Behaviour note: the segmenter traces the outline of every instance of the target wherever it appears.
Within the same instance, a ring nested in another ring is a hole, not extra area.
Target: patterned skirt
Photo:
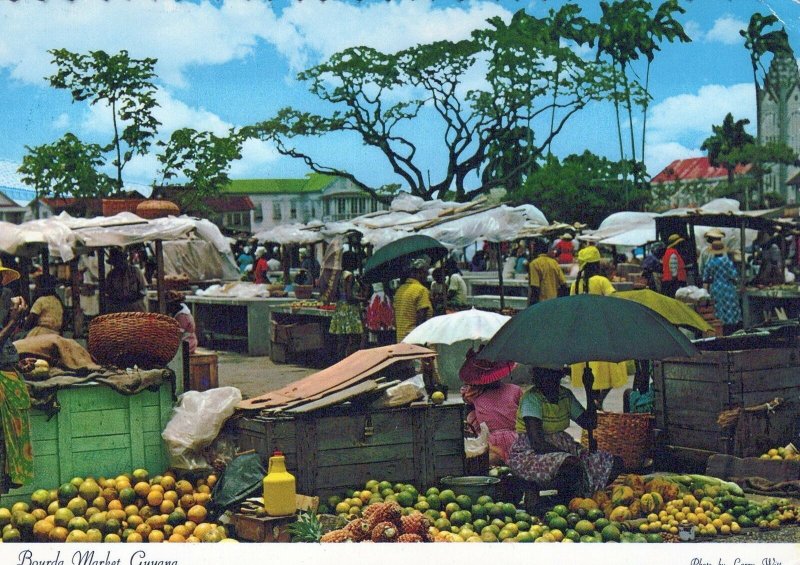
[[[335,335],[342,335],[363,334],[363,326],[361,320],[361,313],[358,305],[350,304],[344,301],[338,302],[330,323],[329,332]]]
[[[607,452],[597,451],[591,453],[579,444],[565,431],[545,435],[546,441],[563,451],[547,453],[537,453],[531,447],[527,434],[523,433],[519,434],[510,451],[508,464],[514,474],[522,479],[540,484],[549,483],[555,478],[565,460],[571,457],[577,457],[581,463],[583,479],[579,489],[580,496],[590,496],[595,492],[603,488],[608,484],[613,464],[613,456]]]
[[[30,483],[33,479],[33,457],[30,430],[29,415],[31,403],[27,388],[24,381],[15,370],[0,370],[0,424],[2,428],[6,455],[5,467],[2,471],[14,486],[20,486]]]

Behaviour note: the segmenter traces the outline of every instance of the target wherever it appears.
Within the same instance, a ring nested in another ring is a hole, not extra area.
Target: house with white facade
[[[226,195],[248,196],[253,205],[250,224],[253,233],[269,229],[277,225],[292,223],[307,223],[314,220],[325,222],[348,220],[367,213],[385,209],[389,206],[382,203],[347,179],[314,173],[310,173],[303,179],[234,179],[222,192]]]
[[[2,196],[0,200],[0,220],[18,224],[33,218],[33,213],[29,206],[36,196],[35,191],[30,187],[22,182],[22,176],[18,171],[20,164],[0,159],[0,192]]]

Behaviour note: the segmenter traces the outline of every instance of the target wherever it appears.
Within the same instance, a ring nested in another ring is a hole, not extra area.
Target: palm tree
[[[712,166],[720,166],[726,169],[728,186],[729,190],[733,188],[734,180],[734,171],[736,166],[745,162],[744,148],[755,143],[755,138],[744,130],[744,126],[751,122],[747,119],[743,119],[735,121],[731,113],[727,113],[722,124],[712,126],[712,135],[703,141],[701,149],[707,151],[709,162]],[[749,209],[749,194],[745,194],[745,209]]]

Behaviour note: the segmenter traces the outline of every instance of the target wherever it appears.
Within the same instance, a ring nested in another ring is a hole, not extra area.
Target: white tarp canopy
[[[274,242],[282,245],[295,244],[313,244],[324,240],[325,239],[319,229],[322,223],[306,224],[296,223],[298,224],[282,224],[266,230],[256,233],[253,237],[260,242]]]

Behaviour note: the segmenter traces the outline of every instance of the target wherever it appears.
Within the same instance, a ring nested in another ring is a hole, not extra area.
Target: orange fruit
[[[134,485],[133,489],[137,496],[141,498],[146,498],[151,489],[151,487],[148,483],[144,482],[139,482]]]
[[[175,506],[174,502],[164,499],[159,508],[160,512],[167,515],[171,513],[175,510]]]
[[[177,493],[173,490],[169,490],[164,492],[164,500],[167,500],[172,502],[176,504],[178,503],[179,497]]]
[[[108,502],[107,509],[110,510],[121,510],[124,508],[122,503],[120,500],[116,499]]]
[[[213,488],[217,481],[217,479],[216,475],[212,474],[208,476],[206,480],[206,484],[211,488]]]
[[[147,496],[147,501],[148,505],[155,507],[159,507],[163,501],[163,493],[159,491],[153,489]]]
[[[153,543],[160,543],[164,541],[164,533],[159,530],[152,530],[148,536],[148,542]]]
[[[144,537],[148,537],[152,530],[151,526],[145,523],[141,524],[135,528],[135,532],[142,536],[144,539]]]
[[[64,527],[60,526],[56,526],[50,530],[48,536],[49,541],[57,543],[64,543],[69,535],[69,531]]]
[[[141,534],[140,534],[136,532],[129,534],[129,535],[126,539],[127,544],[128,543],[141,543],[143,542],[143,538]]]
[[[190,508],[195,505],[194,495],[190,494],[182,495],[179,502],[180,507],[187,511]]]
[[[186,542],[186,538],[182,535],[173,533],[170,537],[169,536],[168,542],[173,543],[184,543]]]
[[[190,508],[187,513],[187,516],[189,520],[198,524],[202,523],[206,519],[207,513],[205,507],[199,505],[195,505]]]
[[[165,491],[170,490],[174,490],[176,483],[174,475],[169,475],[165,474],[162,478],[159,486],[161,486]]]

